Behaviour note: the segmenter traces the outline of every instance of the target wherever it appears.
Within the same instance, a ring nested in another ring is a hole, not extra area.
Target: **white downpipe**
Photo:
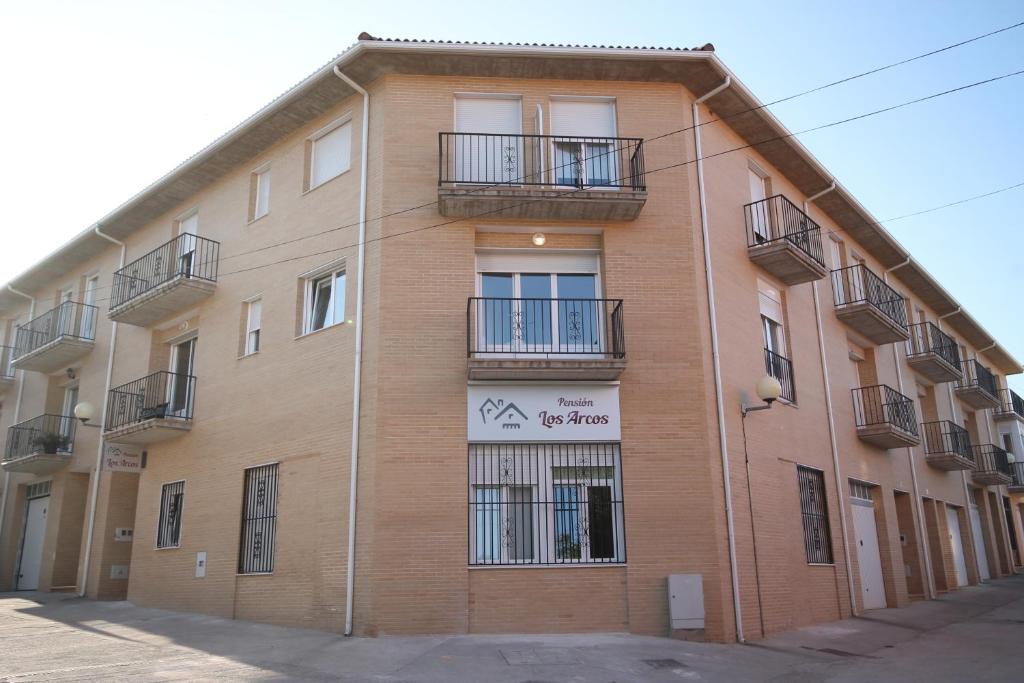
[[[824,395],[830,446],[832,456],[837,499],[840,515],[842,541],[851,612],[855,617],[858,613],[849,547],[848,526],[843,482],[841,474],[839,453],[834,420],[829,374],[817,281],[812,283],[812,292],[824,391]],[[835,190],[837,183],[833,180],[829,187],[807,198],[803,203],[804,214],[808,212],[809,204],[826,194]]]
[[[0,501],[0,539],[2,539],[11,476],[10,472],[5,472],[3,488],[3,495]],[[15,406],[14,420],[13,424],[17,424],[20,420],[20,410],[22,401],[25,379],[25,371],[21,369],[19,383]],[[30,300],[29,317],[30,322],[34,317],[35,306],[36,302],[35,298],[8,285],[7,289],[14,294],[26,298]]]
[[[94,532],[95,519],[98,502],[98,494],[99,482],[102,471],[103,455],[105,440],[102,434],[102,428],[105,423],[107,404],[107,398],[112,384],[112,374],[118,327],[118,322],[112,322],[110,343],[99,427],[101,428],[98,444],[94,472],[91,482],[86,541],[79,585],[79,597],[85,597],[87,590],[87,584]],[[96,235],[122,247],[119,262],[119,269],[124,267],[126,255],[126,244],[102,232],[97,224],[93,229]]]
[[[742,620],[736,549],[729,461],[718,342],[717,323],[704,178],[699,118],[699,105],[731,85],[731,77],[727,76],[722,84],[694,101],[692,105],[692,117],[695,143],[696,165],[708,303],[718,424],[725,499],[725,507],[733,600],[737,639],[741,643],[745,642]]]
[[[925,576],[926,598],[933,600],[936,596],[936,589],[934,585],[934,578],[926,525],[913,448],[909,446],[906,451],[910,467],[914,500],[914,506],[918,514],[918,531],[925,564]],[[899,357],[896,343],[892,347],[894,365],[896,372],[898,385],[900,393],[906,396]],[[908,256],[906,260],[890,268],[883,271],[883,281],[888,285],[888,274],[909,264],[913,259]],[[964,479],[965,494],[966,496],[966,479]]]
[[[361,164],[358,245],[358,257],[359,267],[357,279],[353,401],[349,501],[349,517],[347,547],[346,606],[346,622],[344,634],[349,637],[353,632],[355,551],[357,486],[360,416],[362,336],[365,271],[367,180],[369,108],[369,93],[339,70],[338,66],[334,66],[334,74],[361,95],[363,100],[361,135]]]

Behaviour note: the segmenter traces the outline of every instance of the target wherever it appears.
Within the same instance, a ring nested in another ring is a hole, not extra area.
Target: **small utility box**
[[[672,630],[687,629],[703,629],[705,624],[705,618],[702,574],[676,574],[668,576],[668,591],[671,626]]]

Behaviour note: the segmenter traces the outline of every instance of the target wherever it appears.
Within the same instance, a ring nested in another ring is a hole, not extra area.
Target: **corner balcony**
[[[916,421],[916,413],[913,401],[887,385],[878,385],[852,389],[857,434],[860,439],[872,445],[885,449],[916,446],[921,442]]]
[[[8,428],[7,441],[2,463],[0,465],[4,471],[43,475],[51,473],[67,465],[70,460],[74,442],[77,420],[71,416],[52,415],[46,414],[14,425]]]
[[[24,325],[17,328],[14,355],[10,365],[15,369],[41,372],[47,374],[62,370],[92,351],[94,344],[98,310],[95,306],[67,301],[41,315]]]
[[[212,294],[216,288],[219,260],[219,242],[184,233],[122,268],[114,273],[108,316],[113,321],[141,327],[146,327],[197,304]]]
[[[187,375],[161,371],[112,389],[108,396],[103,437],[110,442],[145,446],[177,438],[191,430],[194,404],[195,377]]]
[[[14,348],[7,346],[0,346],[0,393],[2,393],[15,384],[15,370],[11,365]]]
[[[910,324],[909,329],[910,337],[906,344],[907,363],[918,373],[934,383],[944,383],[959,380],[962,376],[959,349],[954,339],[930,322]]]
[[[961,366],[963,377],[956,382],[955,393],[964,403],[978,410],[999,408],[1000,404],[999,393],[994,375],[975,359],[962,361]]]
[[[871,270],[861,263],[832,271],[831,278],[836,316],[849,327],[876,345],[881,345],[909,339],[905,299]]]
[[[1014,462],[1010,464],[1010,468],[1012,480],[1008,487],[1009,492],[1014,493],[1024,493],[1024,462]]]
[[[983,485],[1008,485],[1012,483],[1013,479],[1006,451],[999,447],[991,444],[973,446],[973,450],[977,466],[972,474],[972,478],[975,483]]]
[[[468,300],[467,315],[468,371],[470,379],[531,380],[617,380],[626,366],[623,321],[623,301],[618,299],[558,299],[473,297]]]
[[[647,199],[642,138],[636,138],[460,133],[443,132],[439,134],[438,203],[440,214],[450,217],[520,218],[535,219],[622,221],[636,220]]]
[[[1024,400],[1012,390],[1003,388],[1000,392],[1000,404],[993,412],[993,418],[997,421],[1019,420],[1024,422]]]
[[[767,198],[744,206],[749,259],[787,285],[794,285],[819,280],[825,277],[828,271],[824,263],[820,226],[782,194]]]
[[[952,422],[944,420],[924,423],[920,426],[924,439],[925,460],[931,466],[943,471],[973,470],[976,465],[968,431]]]

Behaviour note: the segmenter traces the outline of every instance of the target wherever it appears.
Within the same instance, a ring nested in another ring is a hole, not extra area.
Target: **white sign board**
[[[141,453],[133,448],[114,444],[107,444],[104,451],[103,470],[119,472],[132,472],[137,473],[141,471]]]
[[[621,437],[618,385],[516,385],[481,384],[468,386],[468,438],[469,442],[566,441],[619,441]]]

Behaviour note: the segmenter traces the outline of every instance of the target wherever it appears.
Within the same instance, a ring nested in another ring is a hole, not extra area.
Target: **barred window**
[[[823,473],[818,470],[798,466],[797,469],[806,558],[808,563],[823,564],[833,564],[833,556]]]
[[[469,565],[480,565],[625,563],[625,552],[620,450],[618,444],[600,443],[573,444],[471,444],[469,450]]]
[[[274,550],[276,531],[278,464],[245,469],[239,564],[239,574],[268,573],[273,571]]]
[[[180,543],[181,523],[181,518],[183,510],[184,480],[163,485],[160,504],[159,525],[157,535],[157,548],[166,548],[179,547]]]

